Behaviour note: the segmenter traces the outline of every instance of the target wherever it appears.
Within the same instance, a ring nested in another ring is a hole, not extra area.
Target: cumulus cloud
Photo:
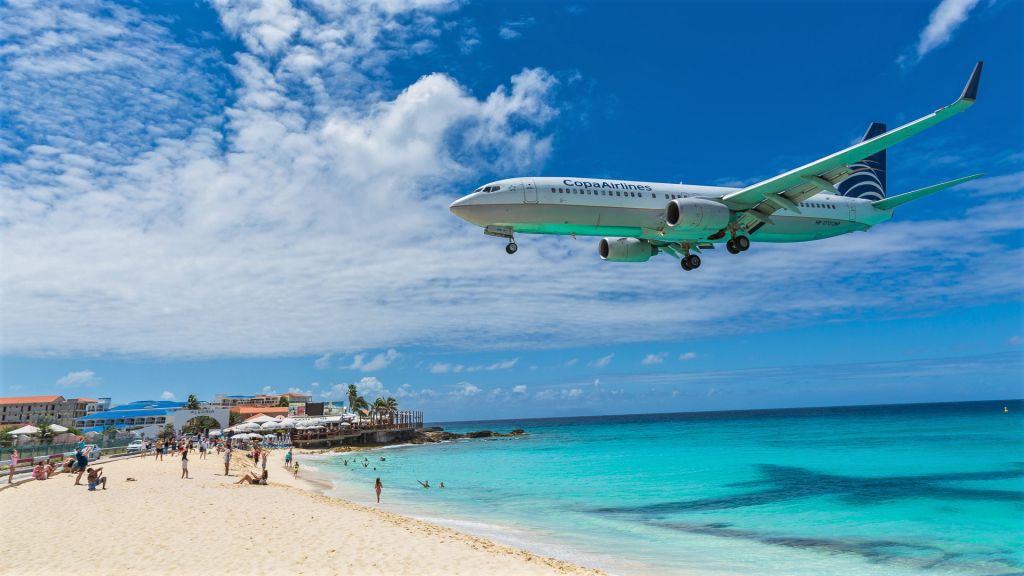
[[[94,372],[90,370],[83,370],[70,372],[57,380],[55,384],[59,387],[68,388],[96,385],[94,384],[99,380]]]
[[[583,390],[580,388],[565,388],[561,389],[547,389],[537,393],[535,396],[536,399],[544,401],[557,400],[570,400],[580,398],[583,394]]]
[[[326,353],[315,360],[314,364],[317,369],[322,370],[327,369],[330,365],[331,355],[330,353]]]
[[[369,402],[379,397],[386,397],[394,395],[384,386],[383,382],[376,377],[372,376],[367,376],[354,383],[356,385],[358,394]],[[338,383],[333,385],[328,389],[321,393],[322,398],[328,400],[340,400],[345,401],[348,397],[348,388],[351,383]]]
[[[948,42],[957,28],[966,21],[970,11],[978,4],[978,0],[942,0],[938,6],[930,13],[928,24],[921,33],[916,48],[918,60],[936,48]]]
[[[375,371],[383,369],[391,365],[397,359],[401,356],[395,349],[390,349],[375,355],[370,360],[366,360],[367,355],[365,353],[355,355],[352,362],[348,368],[365,372]]]
[[[528,388],[527,385],[517,385],[513,387],[512,391],[517,394],[523,394],[527,393]]]
[[[524,18],[519,20],[505,21],[499,28],[498,36],[503,40],[511,40],[519,38],[523,35],[523,31],[528,28],[533,26],[535,22],[535,18]]]
[[[503,370],[513,368],[518,362],[518,358],[508,359],[490,364],[474,365],[467,366],[462,364],[442,363],[435,363],[430,365],[429,372],[436,374],[471,372]]]
[[[1003,194],[1015,193],[1024,189],[1024,171],[1018,171],[1018,172],[982,178],[962,184],[963,189],[974,190],[981,196],[991,196]]]
[[[683,353],[679,355],[679,360],[687,361],[692,360],[697,358],[697,353],[692,351],[688,351]]]
[[[591,367],[602,368],[606,367],[613,361],[614,353],[605,356],[597,359],[587,364]]]
[[[169,391],[163,391],[160,396],[161,400],[170,401],[174,401],[175,399],[175,394]]]
[[[652,365],[659,364],[663,363],[666,353],[650,353],[643,358],[641,362],[644,365]]]

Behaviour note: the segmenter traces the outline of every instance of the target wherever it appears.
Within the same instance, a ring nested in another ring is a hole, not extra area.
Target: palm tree
[[[189,410],[197,410],[201,408],[200,403],[198,399],[195,394],[190,394],[187,399],[186,408]]]
[[[383,397],[379,397],[374,400],[372,407],[372,413],[377,421],[377,423],[380,423],[381,417],[387,410],[387,404]]]
[[[47,416],[43,416],[38,418],[35,425],[39,430],[34,436],[40,444],[50,444],[56,434],[52,428],[53,419]]]
[[[360,398],[358,394],[357,387],[355,384],[348,384],[348,400],[350,408],[354,413],[357,409],[356,403],[358,398]]]
[[[398,410],[398,405],[397,400],[393,397],[389,397],[385,399],[386,411],[389,415],[389,423],[394,424],[394,416]]]

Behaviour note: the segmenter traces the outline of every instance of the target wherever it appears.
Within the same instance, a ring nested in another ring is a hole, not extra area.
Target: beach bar
[[[291,441],[294,446],[302,448],[324,448],[347,445],[381,444],[414,437],[416,431],[423,428],[423,413],[419,411],[396,411],[379,416],[377,420],[365,418],[353,420],[339,419],[326,419],[322,424],[311,427],[291,429]]]

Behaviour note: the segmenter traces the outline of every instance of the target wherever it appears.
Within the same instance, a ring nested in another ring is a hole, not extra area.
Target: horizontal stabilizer
[[[881,210],[891,210],[899,206],[914,200],[918,199],[947,188],[984,176],[984,174],[979,173],[934,185],[873,202],[873,206]]]

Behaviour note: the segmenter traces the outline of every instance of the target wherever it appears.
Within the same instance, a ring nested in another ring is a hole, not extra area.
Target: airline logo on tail
[[[839,183],[837,188],[841,195],[849,197],[855,197],[872,201],[883,200],[886,196],[885,190],[886,176],[886,152],[883,150],[861,161],[848,166],[855,172],[851,176]],[[886,124],[873,122],[869,127],[861,142],[872,139],[886,132]]]

